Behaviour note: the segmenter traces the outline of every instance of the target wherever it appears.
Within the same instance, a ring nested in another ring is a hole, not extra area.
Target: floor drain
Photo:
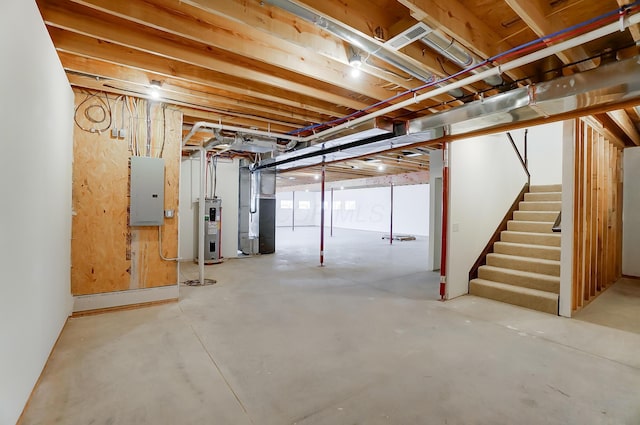
[[[205,279],[204,282],[205,283],[201,283],[199,279],[196,279],[192,280],[188,280],[182,283],[185,285],[190,286],[203,286],[212,285],[216,283],[217,281],[213,279]]]

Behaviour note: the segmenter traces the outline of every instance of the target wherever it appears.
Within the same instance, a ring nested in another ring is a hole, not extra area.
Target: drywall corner
[[[74,96],[35,2],[19,0],[3,0],[0,16],[0,56],[3,65],[0,69],[0,123],[3,133],[0,148],[0,196],[2,200],[2,218],[0,224],[0,356],[0,424],[16,423],[41,373],[51,351],[71,311],[72,299],[70,291],[71,184]]]
[[[640,147],[632,147],[624,149],[623,162],[623,236],[622,271],[623,275],[640,277],[640,263],[638,260],[640,257],[640,213],[640,190],[637,188],[640,184]]]
[[[561,226],[562,230],[561,237],[561,268],[559,302],[559,315],[566,317],[571,317],[572,311],[573,264],[573,247],[574,225],[573,219],[574,211],[575,144],[575,121],[571,120],[563,122],[563,135],[562,156],[564,160],[562,164],[562,219]]]

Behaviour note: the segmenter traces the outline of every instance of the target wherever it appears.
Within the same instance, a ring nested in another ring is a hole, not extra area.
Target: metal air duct
[[[457,43],[452,39],[431,27],[423,22],[419,22],[385,42],[384,45],[395,51],[418,40],[439,53],[447,57],[463,69],[471,67],[478,63],[477,59],[465,48]],[[492,86],[497,86],[503,83],[502,78],[498,75],[493,75],[482,80]],[[470,71],[475,74],[485,71],[490,68],[486,65]]]
[[[514,90],[477,101],[444,112],[410,120],[408,134],[414,134],[442,127],[447,135],[465,134],[473,131],[487,129],[506,124],[524,122],[537,118],[554,116],[565,113],[583,110],[588,108],[618,103],[623,101],[640,97],[640,56],[601,66],[593,70]]]
[[[266,3],[276,6],[306,21],[310,22],[341,39],[349,43],[353,46],[366,52],[390,64],[415,78],[425,82],[430,82],[434,80],[435,76],[422,68],[418,62],[414,62],[396,53],[395,51],[387,49],[383,44],[379,44],[358,33],[349,27],[339,22],[328,19],[313,11],[290,0],[266,0]],[[462,97],[464,94],[461,89],[457,88],[448,93],[455,97]]]

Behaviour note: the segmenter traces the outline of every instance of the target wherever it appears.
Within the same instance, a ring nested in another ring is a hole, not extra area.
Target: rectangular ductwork
[[[507,124],[514,124],[544,117],[550,117],[565,113],[576,112],[599,106],[609,105],[640,97],[640,56],[602,66],[593,70],[514,90],[477,101],[441,113],[410,120],[408,134],[416,134],[433,129],[442,129],[446,135],[460,135],[475,131],[489,129]]]

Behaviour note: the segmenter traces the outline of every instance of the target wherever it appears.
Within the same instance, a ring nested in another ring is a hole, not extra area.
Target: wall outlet
[[[118,129],[114,128],[112,128],[111,131],[111,137],[113,138],[117,138],[118,136]]]
[[[118,137],[123,139],[126,138],[126,129],[122,128],[118,130]]]

